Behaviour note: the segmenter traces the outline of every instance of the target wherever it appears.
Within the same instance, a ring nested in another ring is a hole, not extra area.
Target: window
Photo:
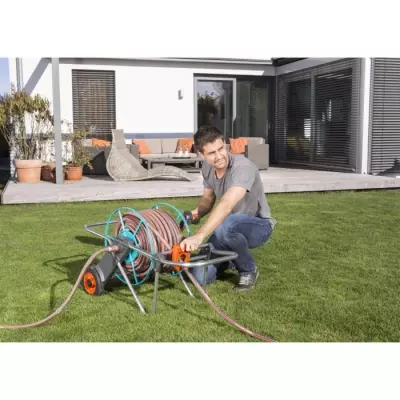
[[[343,60],[277,76],[276,125],[276,155],[278,163],[307,166],[323,169],[339,171],[355,171],[360,169],[359,151],[361,142],[360,117],[361,105],[360,101],[361,65],[361,59],[343,59]]]
[[[92,129],[93,136],[104,139],[111,140],[111,130],[116,128],[115,83],[115,71],[90,70],[74,69],[72,73],[73,115],[73,121],[74,129]]]

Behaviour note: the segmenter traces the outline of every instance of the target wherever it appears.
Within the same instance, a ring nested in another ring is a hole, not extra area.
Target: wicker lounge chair
[[[156,167],[148,170],[143,167],[138,159],[136,158],[129,152],[125,142],[124,133],[123,129],[113,129],[112,134],[113,138],[110,153],[107,159],[106,166],[108,173],[114,181],[128,181],[151,180],[177,180],[194,181],[196,177],[179,168],[171,166]]]

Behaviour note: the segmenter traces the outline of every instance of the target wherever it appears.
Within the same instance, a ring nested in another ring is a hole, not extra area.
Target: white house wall
[[[194,130],[194,74],[233,75],[250,75],[254,76],[269,75],[274,75],[274,68],[270,66],[254,65],[242,66],[238,64],[229,65],[189,64],[182,63],[152,62],[120,60],[101,60],[91,61],[79,60],[75,62],[69,59],[60,61],[60,80],[61,114],[62,119],[73,122],[72,85],[72,69],[114,70],[116,82],[116,116],[117,128],[124,129],[128,141],[133,137],[175,134],[186,136],[192,135]],[[52,69],[50,59],[23,58],[23,78],[25,89],[33,94],[38,93],[52,101]],[[10,59],[10,80],[16,85],[15,59]],[[181,100],[178,95],[179,90],[184,91]]]

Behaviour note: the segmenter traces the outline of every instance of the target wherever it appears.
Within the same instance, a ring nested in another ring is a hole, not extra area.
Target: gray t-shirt
[[[203,182],[204,187],[213,190],[218,200],[227,192],[230,187],[237,186],[245,188],[247,192],[244,198],[232,209],[232,214],[239,213],[269,219],[274,228],[276,220],[272,218],[270,208],[268,204],[259,172],[254,163],[244,156],[229,153],[229,164],[224,176],[220,179],[216,178],[215,170],[205,161],[202,166]]]

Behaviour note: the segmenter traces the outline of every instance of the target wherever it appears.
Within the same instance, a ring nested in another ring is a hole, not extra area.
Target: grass
[[[209,285],[208,292],[217,305],[234,319],[253,330],[283,342],[360,342],[381,341],[396,342],[400,340],[400,268],[399,254],[400,232],[400,191],[382,191],[378,192],[354,192],[269,195],[268,199],[278,224],[269,244],[253,251],[261,272],[255,291],[235,295],[231,290],[235,277]],[[103,245],[101,240],[84,231],[83,225],[90,222],[104,221],[115,208],[127,206],[140,210],[150,207],[160,200],[12,206],[0,206],[0,218],[3,222],[0,237],[1,270],[0,277],[0,323],[19,324],[35,321],[47,316],[64,301],[87,258]],[[176,277],[162,276],[157,314],[144,315],[139,312],[126,285],[113,284],[104,296],[92,297],[79,290],[61,314],[47,324],[37,328],[21,330],[0,330],[0,342],[98,342],[111,341],[118,342],[191,341],[198,342],[253,341],[221,319],[196,293],[194,298],[189,297]],[[153,284],[147,283],[137,290],[146,309],[151,309]],[[195,206],[196,199],[166,199],[182,211]]]

